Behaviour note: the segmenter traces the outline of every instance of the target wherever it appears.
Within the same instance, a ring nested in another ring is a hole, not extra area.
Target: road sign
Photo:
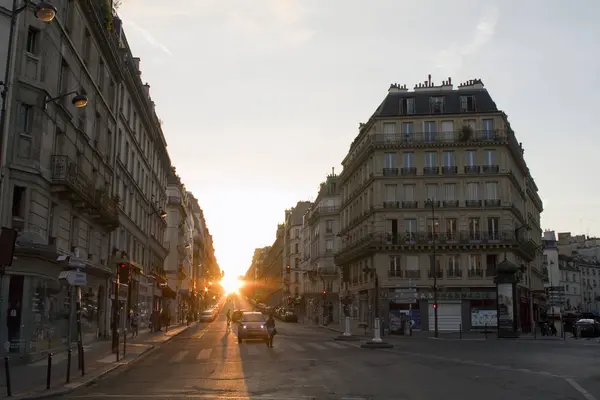
[[[63,279],[67,281],[70,285],[75,286],[85,286],[87,283],[87,273],[76,270],[70,270],[68,271],[62,271],[59,275],[59,279]]]

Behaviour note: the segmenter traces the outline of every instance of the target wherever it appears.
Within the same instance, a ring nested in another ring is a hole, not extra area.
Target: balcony
[[[383,176],[388,177],[393,177],[398,176],[398,168],[383,168]]]
[[[331,277],[338,276],[339,272],[339,268],[333,265],[330,265],[326,266],[322,266],[317,269],[318,274],[324,277]]]
[[[417,174],[417,168],[415,167],[402,167],[401,170],[401,175],[404,176],[416,176]]]
[[[70,199],[76,208],[86,209],[94,205],[94,187],[91,180],[85,175],[78,164],[67,156],[59,155],[52,156],[52,173],[51,177],[52,183],[52,191],[61,194]]]
[[[371,143],[375,145],[397,145],[401,147],[411,147],[431,145],[436,145],[452,143],[458,144],[462,143],[471,145],[475,144],[488,145],[494,143],[509,142],[508,133],[504,130],[472,130],[469,135],[464,135],[463,130],[458,131],[444,132],[422,132],[412,133],[392,134],[382,133],[373,135]]]
[[[445,175],[454,175],[458,173],[458,167],[456,166],[443,166],[442,169],[442,174]]]
[[[94,197],[94,206],[92,216],[98,224],[106,227],[111,230],[116,229],[119,225],[119,211],[118,204],[115,199],[108,194],[105,189],[96,189]]]
[[[398,201],[384,201],[383,204],[383,208],[386,209],[399,209],[400,207],[400,202]]]
[[[405,209],[413,209],[418,208],[418,201],[402,201],[402,208]]]
[[[421,271],[419,270],[410,270],[398,268],[394,269],[389,269],[388,272],[388,278],[409,279],[420,279],[421,275]]]
[[[335,215],[339,213],[341,207],[337,206],[319,206],[312,209],[311,210],[309,214],[309,222],[311,223],[321,216],[331,215]]]
[[[477,208],[481,207],[482,203],[482,201],[480,200],[466,200],[465,202],[465,206],[469,208]]]
[[[499,173],[499,166],[497,165],[486,165],[482,166],[482,172],[486,174],[495,174]]]
[[[464,166],[464,173],[467,174],[479,174],[480,170],[480,166],[471,165],[469,166]]]
[[[499,199],[486,199],[484,202],[485,207],[500,207],[501,204],[501,200]]]
[[[423,175],[426,176],[434,176],[439,175],[439,172],[440,168],[436,166],[429,166],[423,168]]]
[[[457,200],[444,200],[442,203],[442,204],[444,208],[455,208],[459,207],[459,201]]]

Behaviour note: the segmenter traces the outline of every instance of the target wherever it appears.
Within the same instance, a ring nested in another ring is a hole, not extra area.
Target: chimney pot
[[[448,77],[448,84],[451,85],[451,77]]]

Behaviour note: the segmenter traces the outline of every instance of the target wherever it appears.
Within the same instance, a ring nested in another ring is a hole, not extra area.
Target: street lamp
[[[382,340],[381,335],[381,327],[379,315],[379,299],[380,295],[379,290],[379,282],[377,273],[376,268],[372,267],[366,267],[362,270],[366,273],[369,273],[374,278],[375,298],[375,308],[374,331],[374,336],[372,340],[366,342],[361,345],[362,348],[393,348],[393,345]]]
[[[48,103],[56,101],[70,95],[75,94],[71,101],[73,105],[77,108],[83,108],[87,106],[88,102],[88,98],[85,94],[81,94],[77,91],[73,91],[51,98],[46,96],[44,103],[45,107]]]
[[[18,8],[18,0],[13,0],[9,33],[8,40],[8,45],[4,80],[0,82],[0,96],[2,99],[2,108],[0,112],[0,163],[1,160],[4,137],[4,128],[6,121],[7,103],[9,98],[8,93],[10,86],[9,82],[11,75],[12,58],[15,29],[17,18],[20,13],[28,8],[32,0],[25,0],[22,6]],[[57,11],[56,7],[46,1],[42,1],[36,6],[34,14],[41,22],[50,22],[55,18]]]
[[[431,264],[430,268],[433,273],[433,285],[434,303],[433,307],[434,317],[434,337],[439,338],[438,323],[438,295],[437,278],[438,270],[437,272],[436,251],[436,234],[435,230],[432,225],[432,249]],[[432,224],[436,223],[435,222],[435,201],[428,199],[425,204],[431,207],[432,217]]]

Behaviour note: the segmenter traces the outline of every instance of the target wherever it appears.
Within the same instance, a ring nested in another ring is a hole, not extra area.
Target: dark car
[[[265,325],[266,321],[265,316],[259,312],[243,312],[238,323],[238,344],[247,339],[268,340],[268,332]]]
[[[243,311],[241,310],[235,310],[232,314],[232,322],[235,323],[239,322],[240,319],[243,313]]]
[[[577,337],[596,337],[600,336],[600,323],[592,319],[580,319],[575,323],[574,332]]]

